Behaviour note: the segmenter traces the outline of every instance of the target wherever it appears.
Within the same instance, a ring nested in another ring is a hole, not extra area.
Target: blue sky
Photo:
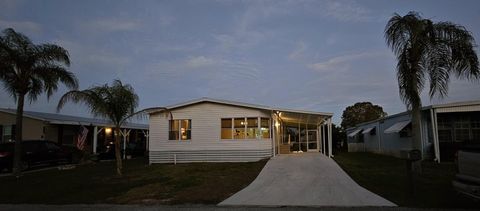
[[[60,45],[70,52],[72,63],[70,69],[79,79],[81,89],[119,79],[133,86],[140,98],[140,108],[169,105],[201,97],[208,97],[296,109],[330,112],[335,114],[334,122],[338,123],[345,107],[361,101],[369,101],[382,106],[387,113],[392,114],[406,110],[404,104],[400,101],[395,74],[395,57],[385,44],[383,33],[386,22],[395,12],[403,15],[412,10],[420,12],[423,17],[439,21],[451,21],[465,26],[480,43],[480,1],[311,1],[307,0],[285,1],[242,1],[238,0],[212,1],[201,0],[189,1],[27,1],[0,0],[0,29],[11,27],[28,36],[36,43],[50,42]],[[423,105],[438,103],[480,99],[480,82],[451,80],[448,98],[431,100],[424,94]],[[48,102],[45,96],[33,104],[26,106],[27,110],[54,112],[59,98],[66,90],[62,87]],[[87,108],[70,104],[61,113],[87,116]],[[14,101],[4,91],[0,91],[0,107],[15,107]]]

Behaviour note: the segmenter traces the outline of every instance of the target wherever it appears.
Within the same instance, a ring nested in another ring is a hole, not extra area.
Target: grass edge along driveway
[[[125,161],[125,172],[123,177],[115,176],[115,162],[104,162],[78,166],[74,169],[60,171],[56,169],[27,173],[18,180],[14,176],[0,177],[0,183],[3,191],[0,191],[0,203],[5,204],[31,203],[44,204],[80,204],[103,203],[126,204],[217,204],[245,187],[253,181],[267,162],[266,160],[256,162],[234,163],[213,163],[169,164],[161,164],[145,165],[145,159],[134,159]]]
[[[411,194],[409,187],[407,178],[405,161],[397,158],[377,154],[362,152],[342,152],[335,155],[334,159],[358,184],[371,191],[395,203],[400,206],[415,207],[444,208],[480,208],[480,202],[459,194],[453,189],[451,183],[456,172],[454,163],[435,163],[431,161],[426,161],[422,162],[422,175],[415,177],[416,190],[415,195]]]

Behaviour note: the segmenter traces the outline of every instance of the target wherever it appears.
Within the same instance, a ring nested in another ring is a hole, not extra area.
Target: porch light
[[[112,131],[112,129],[110,128],[105,128],[105,132],[106,134],[110,134]]]

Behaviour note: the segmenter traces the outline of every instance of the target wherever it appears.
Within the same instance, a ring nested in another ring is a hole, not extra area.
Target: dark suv
[[[34,166],[50,164],[66,163],[70,163],[72,159],[72,153],[68,150],[59,146],[55,142],[42,140],[27,140],[22,142],[22,165],[23,169],[28,169]],[[15,143],[11,142],[9,143],[4,143],[0,144],[0,172],[6,170],[11,171],[13,166],[14,148]]]

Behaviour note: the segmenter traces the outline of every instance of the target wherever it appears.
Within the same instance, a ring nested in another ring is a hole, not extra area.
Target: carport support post
[[[98,127],[96,126],[94,126],[93,139],[93,154],[96,154],[97,152],[97,148],[98,136],[97,138],[98,134]]]
[[[275,144],[276,140],[276,137],[277,129],[275,125],[276,121],[273,115],[272,116],[271,120],[272,118],[271,126],[272,130],[271,131],[272,147],[272,154],[274,158],[276,156],[275,152],[276,146],[275,147],[276,143]]]
[[[432,129],[434,149],[435,159],[436,162],[440,163],[440,153],[439,144],[438,133],[437,114],[434,108],[433,108],[430,110],[431,118]]]
[[[323,122],[321,126],[322,132],[322,143],[323,143],[322,147],[322,151],[325,156],[327,153],[325,139],[326,141],[325,135],[326,131],[325,129],[325,125]]]
[[[332,125],[331,118],[329,118],[328,121],[328,156],[331,157],[332,157]]]
[[[94,128],[93,145],[93,154],[96,154],[97,152],[98,139],[98,135],[103,129],[104,128],[100,128],[100,130],[98,130],[98,126],[95,126]]]

